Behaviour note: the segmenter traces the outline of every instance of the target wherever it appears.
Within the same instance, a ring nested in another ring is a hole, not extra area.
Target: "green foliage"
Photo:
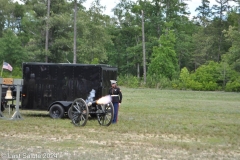
[[[199,91],[209,91],[222,90],[225,85],[223,87],[224,81],[228,82],[225,90],[228,91],[238,91],[239,78],[240,80],[239,75],[236,71],[229,70],[227,66],[224,66],[224,63],[219,63],[221,64],[211,61],[207,64],[203,65],[196,70],[196,72],[190,74],[187,68],[186,67],[182,68],[181,73],[180,71],[179,79],[174,79],[170,81],[168,78],[161,75],[153,74],[155,75],[147,75],[147,81],[146,85],[142,86],[141,80],[136,77],[132,76],[120,76],[118,80],[119,80],[119,84],[125,86],[133,88],[140,87],[158,88],[179,89],[189,89]]]
[[[240,76],[239,79],[235,81],[229,81],[226,85],[225,91],[230,92],[240,92]]]
[[[196,18],[198,22],[199,23],[205,27],[206,27],[210,19],[210,15],[212,14],[212,10],[210,9],[209,2],[210,4],[209,0],[202,0],[202,2],[201,6],[200,6],[195,10],[199,12]]]
[[[215,62],[211,61],[211,62],[208,63],[210,64],[203,65],[197,69],[195,73],[194,74],[194,79],[201,83],[204,82],[217,81],[218,75],[219,73],[216,72],[218,67],[219,67],[219,64]]]
[[[151,75],[147,75],[147,81],[146,79],[147,83],[147,85],[146,83],[147,87],[152,88],[156,88],[159,82],[160,76],[162,75],[158,75],[154,74],[153,75],[149,76]]]
[[[231,65],[232,68],[237,71],[240,72],[240,53],[239,55],[240,49],[239,45],[240,41],[240,33],[238,28],[236,27],[229,26],[229,28],[227,32],[225,29],[224,34],[225,32],[225,36],[230,43],[231,41],[232,46],[230,47],[228,52],[224,58],[229,65]]]
[[[190,74],[187,68],[185,66],[183,69],[182,67],[179,78],[180,82],[179,87],[181,89],[188,89],[189,88],[189,84],[191,79]]]
[[[160,87],[160,89],[165,88],[172,88],[172,84],[170,80],[168,78],[161,75],[153,74],[155,75],[150,75],[152,76],[148,75],[147,78],[147,82],[146,86],[150,88],[155,88],[159,89]]]
[[[17,36],[10,30],[9,29],[4,32],[3,37],[0,38],[0,47],[1,45],[0,52],[0,59],[1,59],[11,64],[12,65],[18,65],[20,66],[24,60],[25,61],[27,59],[26,52],[24,48],[22,48],[21,43],[21,42]]]
[[[203,90],[208,91],[215,91],[219,89],[218,84],[215,82],[210,81],[208,82],[204,82],[202,83],[203,87]]]
[[[193,39],[193,46],[194,44],[192,51],[192,57],[191,55],[193,66],[194,64],[194,68],[191,69],[195,69],[204,64],[208,61],[209,53],[211,49],[213,46],[214,40],[214,36],[209,35],[211,34],[206,34],[206,29],[199,27],[196,33],[194,33],[192,37]],[[214,57],[216,56],[212,56],[210,57]]]
[[[21,79],[22,77],[22,69],[20,67],[16,66],[11,66],[13,67],[13,71],[12,72],[5,69],[2,69],[1,73],[2,71],[2,77],[5,78],[12,78]],[[1,65],[2,67],[2,64]]]
[[[99,64],[99,59],[98,58],[94,58],[90,64]]]
[[[159,42],[159,46],[153,48],[153,53],[151,63],[149,64],[148,71],[148,75],[152,76],[153,75],[160,75],[169,79],[172,79],[176,73],[178,68],[178,66],[176,54],[174,49],[175,43],[175,36],[173,31],[168,28],[172,26],[172,23],[167,23],[166,25],[165,34],[161,36]]]
[[[22,77],[22,67],[16,66],[15,66],[12,72],[13,78],[21,79]]]
[[[229,66],[228,71],[226,76],[226,78],[227,76],[226,81],[225,91],[230,92],[240,92],[240,73],[235,70],[231,70]]]
[[[190,80],[189,85],[189,87],[193,90],[199,91],[203,90],[203,86],[202,83],[198,82],[199,81]]]
[[[171,85],[172,89],[181,89],[180,84],[180,80],[178,79],[174,79],[171,81]]]
[[[140,86],[140,82],[139,78],[138,78],[134,76],[129,75],[131,76],[129,76],[125,75],[123,76],[118,76],[118,85],[121,86],[125,86],[131,88],[138,88]]]
[[[233,75],[227,68],[226,70],[227,67],[222,68],[223,64],[221,62],[220,64],[212,61],[211,61],[207,64],[203,65],[196,70],[197,71],[191,74],[188,72],[187,68],[183,68],[181,71],[179,78],[180,82],[178,87],[175,83],[175,87],[177,88],[182,89],[188,89],[197,90],[208,91],[221,90],[225,81],[229,78],[229,76]]]
[[[179,30],[176,34],[176,46],[175,48],[178,59],[179,64],[179,68],[187,67],[190,68],[192,67],[190,61],[191,63],[192,53],[191,51],[194,46],[192,34],[196,33],[194,31],[195,27],[185,19],[183,17],[183,19],[181,22],[183,21],[183,24],[181,24],[181,28]]]
[[[196,82],[193,82],[190,87],[194,89],[195,89],[197,85],[198,90],[200,86],[200,84],[202,85],[200,90],[205,90],[207,91],[212,90],[216,90],[218,89],[217,80],[218,82],[219,72],[217,72],[217,68],[219,67],[219,64],[211,61],[208,65],[203,65],[197,69],[195,73],[192,74],[192,78],[191,79]]]
[[[209,1],[205,0],[202,3],[197,9],[197,17],[192,19],[189,18],[185,1],[168,0],[136,1],[121,0],[114,9],[114,18],[104,14],[104,7],[100,5],[98,0],[93,2],[88,10],[83,7],[84,0],[77,0],[77,10],[77,63],[97,64],[102,63],[112,65],[118,67],[119,75],[128,75],[128,76],[120,76],[120,84],[123,77],[124,85],[134,87],[169,88],[183,89],[204,90],[215,90],[224,89],[227,83],[227,90],[235,91],[233,86],[237,86],[238,75],[240,72],[240,39],[239,14],[237,9],[233,9],[225,15],[224,9],[231,7],[226,2],[221,9],[221,0],[212,8],[209,7]],[[51,1],[50,16],[48,20],[46,18],[47,13],[46,0],[23,0],[24,4],[15,3],[11,0],[0,0],[1,3],[0,8],[1,12],[0,19],[0,59],[10,63],[14,68],[12,73],[4,70],[3,75],[8,76],[21,77],[21,66],[22,62],[44,62],[47,54],[48,58],[48,62],[54,62],[59,63],[71,61],[73,58],[74,19],[73,14],[75,1],[57,0]],[[136,77],[142,77],[143,72],[142,47],[142,10],[144,13],[144,20],[147,70],[147,83],[144,85],[142,79]],[[46,34],[46,22],[49,22],[49,34],[48,51],[45,50]],[[208,61],[219,62],[207,64]],[[213,12],[215,12],[215,17],[211,17]],[[126,79],[130,83],[125,83]]]

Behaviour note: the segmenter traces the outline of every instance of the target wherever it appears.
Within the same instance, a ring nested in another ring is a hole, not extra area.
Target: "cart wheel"
[[[109,126],[112,122],[114,114],[114,108],[112,102],[109,103],[104,105],[99,105],[99,110],[95,111],[97,112],[97,119],[99,124],[103,126]]]
[[[85,126],[87,122],[88,118],[88,116],[89,112],[88,107],[85,101],[81,98],[78,98],[74,100],[70,108],[69,109],[68,114],[72,116],[69,117],[71,117],[72,123],[76,126]]]

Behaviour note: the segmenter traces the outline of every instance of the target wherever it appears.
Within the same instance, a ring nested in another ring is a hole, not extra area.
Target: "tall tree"
[[[15,66],[21,66],[22,62],[23,62],[28,59],[27,58],[26,52],[24,48],[22,48],[22,45],[20,40],[14,32],[9,29],[8,29],[3,33],[3,37],[0,38],[0,46],[1,44],[0,53],[0,59],[3,60],[4,60],[11,64]]]
[[[170,28],[172,25],[172,23],[167,23],[166,25],[165,34],[163,34],[160,38],[158,47],[154,47],[153,52],[151,63],[149,65],[148,72],[148,76],[159,75],[170,79],[174,78],[174,77],[178,71],[178,64],[177,57],[174,47],[175,49],[175,40],[176,40],[174,32]]]
[[[239,48],[240,40],[240,32],[237,27],[233,27],[231,26],[230,25],[229,30],[224,32],[226,37],[229,42],[231,42],[232,45],[229,50],[225,57],[225,59],[228,63],[229,64],[233,67],[232,68],[239,72],[240,72],[240,46]]]
[[[215,0],[217,4],[212,6],[214,7],[212,8],[213,12],[213,16],[215,17],[213,23],[215,31],[216,30],[215,34],[216,32],[215,38],[216,36],[215,43],[216,48],[217,46],[218,53],[217,51],[217,55],[216,59],[218,63],[219,62],[221,61],[221,57],[223,53],[225,53],[223,45],[224,45],[224,39],[222,31],[227,28],[225,21],[224,23],[225,15],[224,13],[228,11],[229,5],[229,3],[227,3],[231,0]]]
[[[81,62],[88,63],[101,63],[107,60],[107,56],[106,45],[110,45],[112,44],[110,35],[108,34],[107,29],[107,25],[109,20],[108,16],[104,15],[102,10],[106,9],[101,5],[99,0],[95,0],[91,5],[88,11],[87,10],[86,18],[89,19],[85,21],[87,27],[85,33],[79,33],[83,35],[78,39],[78,40],[81,46],[82,45],[84,46],[79,48],[79,56],[78,60]]]
[[[144,12],[142,9],[142,38],[143,52],[143,73],[144,83],[146,83],[146,56],[145,41],[145,36],[144,21]]]
[[[77,58],[76,59],[77,53],[77,16],[78,8],[77,4],[78,2],[81,3],[85,2],[85,0],[79,0],[81,1],[75,0],[74,1],[74,39],[73,54],[73,62],[75,65]]]
[[[127,0],[121,0],[113,9],[114,14],[114,18],[112,18],[112,23],[115,25],[111,28],[110,32],[112,36],[111,38],[114,45],[113,47],[112,45],[111,51],[108,53],[109,63],[118,67],[121,74],[126,74],[126,75],[131,73],[134,74],[132,71],[134,64],[131,63],[133,62],[132,55],[135,53],[130,53],[133,51],[130,49],[126,49],[131,46],[132,46],[133,37],[140,32],[141,32],[141,28],[137,25],[135,27],[131,28],[132,24],[136,24],[135,17],[131,15],[131,3]],[[139,38],[140,37],[135,37],[138,42]]]
[[[48,47],[49,43],[48,45],[49,39],[49,22],[50,8],[51,0],[47,0],[47,9],[46,24],[46,34],[45,49],[46,54],[45,57],[45,61],[47,64],[48,60],[48,54],[47,56],[48,52]]]
[[[208,0],[202,0],[202,5],[195,9],[197,10],[194,11],[198,12],[197,16],[193,18],[196,19],[198,19],[196,20],[200,23],[199,24],[205,27],[210,23],[211,13],[212,15],[211,11],[210,6],[209,7],[210,1]]]
[[[189,13],[186,12],[187,6],[187,4],[183,1],[187,1],[185,0],[162,0],[163,7],[165,12],[166,18],[167,21],[171,21],[179,15],[185,15]]]
[[[22,30],[22,31],[26,36],[24,37],[30,40],[26,46],[27,50],[29,51],[29,55],[33,55],[32,56],[28,56],[38,61],[45,61],[45,62],[49,60],[48,58],[49,58],[51,52],[49,46],[46,46],[46,22],[48,22],[48,28],[49,32],[47,33],[50,33],[50,25],[51,20],[46,18],[47,16],[48,1],[42,0],[24,0],[25,7],[27,12],[24,15],[21,26]],[[48,42],[51,43],[51,38],[49,34]],[[46,47],[48,48],[47,54],[46,51]]]
[[[0,0],[0,33],[0,37],[5,29],[11,29],[12,31],[16,31],[20,28],[18,28],[18,24],[19,24],[17,20],[19,18],[20,20],[23,15],[23,7],[21,7],[18,3],[14,3],[13,0]]]
[[[195,72],[197,68],[204,64],[209,60],[211,60],[209,53],[210,54],[211,47],[212,47],[214,42],[213,40],[214,38],[210,36],[205,34],[204,29],[205,28],[199,27],[198,32],[197,31],[194,35],[193,33],[193,39],[194,49],[191,61],[192,62],[194,66],[194,68]]]
[[[178,24],[178,28],[175,30],[176,38],[176,44],[175,48],[178,59],[179,70],[183,68],[183,67],[187,67],[190,70],[192,70],[191,58],[193,54],[194,43],[193,42],[194,40],[192,35],[194,35],[197,31],[197,26],[185,16],[183,16],[179,18],[181,19]]]

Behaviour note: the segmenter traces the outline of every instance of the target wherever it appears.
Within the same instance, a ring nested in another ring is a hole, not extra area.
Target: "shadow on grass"
[[[44,118],[45,117],[50,119],[54,119],[50,117],[49,113],[33,113],[30,112],[26,113],[22,113],[20,114],[26,117],[40,117]],[[71,121],[72,120],[68,117],[69,116],[65,114],[62,118],[56,118],[59,119],[66,120],[64,119],[69,120]],[[97,120],[97,118],[93,118],[89,117],[88,120]]]
[[[88,118],[88,120],[93,121],[97,121],[97,116],[95,115],[90,115]]]
[[[50,118],[52,119],[49,114],[48,112],[42,111],[38,111],[24,110],[22,111],[20,110],[21,115],[27,117],[40,117],[45,118],[43,117]],[[88,117],[88,121],[96,121],[98,124],[97,119],[98,118],[94,115]],[[71,120],[68,116],[66,113],[63,118],[60,119],[65,119],[63,120],[67,119],[71,121]]]
[[[22,113],[23,116],[30,117],[46,117],[50,118],[49,114],[47,113]]]
[[[30,110],[21,109],[19,110],[21,114],[22,115],[26,117],[46,117],[50,118],[49,113],[45,111]]]

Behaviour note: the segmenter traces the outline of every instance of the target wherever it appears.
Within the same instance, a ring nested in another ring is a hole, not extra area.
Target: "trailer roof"
[[[52,63],[36,62],[23,62],[23,66],[24,64],[27,65],[57,65],[72,66],[96,66],[104,68],[108,68],[108,69],[110,68],[115,70],[116,69],[118,68],[116,67],[105,64],[85,64],[75,63],[77,64],[69,63]]]

